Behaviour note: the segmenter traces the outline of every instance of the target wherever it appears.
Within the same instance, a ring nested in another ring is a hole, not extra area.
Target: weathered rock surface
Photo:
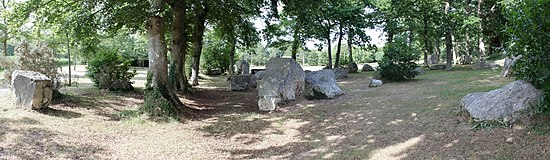
[[[384,83],[380,80],[376,79],[372,79],[369,85],[369,87],[377,87],[382,85]]]
[[[294,59],[288,58],[273,58],[267,63],[266,68],[263,79],[258,81],[258,95],[260,99],[258,103],[260,109],[275,109],[278,105],[265,106],[261,105],[274,104],[266,102],[281,102],[285,101],[294,100],[301,96],[304,90],[305,84],[305,74],[302,68]]]
[[[426,74],[426,71],[421,67],[417,67],[413,70],[416,72],[416,75],[421,75]]]
[[[497,64],[493,61],[479,61],[481,62],[476,62],[473,67],[473,69],[495,69],[501,66]]]
[[[376,70],[371,66],[368,64],[364,64],[361,71],[363,72],[374,71]]]
[[[501,72],[501,78],[508,77],[510,73],[513,66],[516,62],[518,60],[523,57],[521,56],[523,55],[519,55],[516,57],[506,58],[505,61],[504,65]]]
[[[46,107],[50,104],[53,94],[52,88],[53,84],[50,78],[40,73],[29,71],[25,71],[17,70],[12,73],[12,89],[15,96],[15,105],[36,110],[41,109]]]
[[[430,60],[431,64],[435,64],[439,63],[439,56],[435,54],[431,54],[433,55],[430,55],[429,59],[430,57]]]
[[[358,71],[358,67],[356,63],[354,62],[352,62],[348,64],[349,73],[357,73]]]
[[[262,80],[265,76],[266,72],[265,74],[265,70],[263,71],[259,71],[255,72],[254,76],[256,79],[257,80]]]
[[[344,68],[332,68],[334,69],[330,69],[334,72],[335,76],[336,79],[340,79],[347,78],[348,76],[349,70]]]
[[[243,74],[241,75],[235,75],[228,78],[229,88],[232,91],[244,91],[248,90],[253,89],[256,87],[256,77],[255,79],[254,75],[248,74]]]
[[[342,93],[341,89],[338,86],[336,82],[335,75],[332,70],[319,70],[321,71],[310,72],[306,72],[306,76],[305,81],[306,82],[304,96],[305,94],[305,98],[310,99],[331,99]]]
[[[430,70],[443,70],[447,67],[446,66],[445,64],[438,64],[436,65],[430,66]]]
[[[236,70],[235,73],[240,74],[250,74],[250,64],[245,60],[241,60],[239,61],[234,65],[236,65],[235,70]]]
[[[462,105],[472,118],[483,121],[486,120],[496,120],[504,118],[510,120],[517,118],[522,115],[516,113],[520,111],[528,109],[531,105],[536,105],[541,94],[541,92],[528,82],[524,81],[515,81],[499,89],[487,92],[479,93],[471,93],[462,98]]]

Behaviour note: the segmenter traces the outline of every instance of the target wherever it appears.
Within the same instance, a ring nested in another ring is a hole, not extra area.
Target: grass
[[[460,105],[460,99],[468,93],[488,91],[503,86],[513,80],[498,78],[499,70],[470,70],[464,67],[453,71],[431,71],[410,82],[388,83],[376,88],[368,88],[372,73],[349,74],[349,78],[340,80],[339,85],[346,94],[331,100],[319,100],[309,101],[302,99],[290,102],[273,113],[259,112],[256,106],[256,92],[227,92],[226,77],[204,77],[194,95],[184,95],[180,97],[187,106],[199,109],[197,117],[180,122],[175,121],[163,122],[152,121],[137,113],[138,106],[143,103],[142,92],[124,93],[111,93],[88,88],[66,88],[63,92],[70,93],[65,100],[52,105],[52,113],[41,113],[10,107],[0,111],[0,158],[13,159],[23,159],[33,157],[47,157],[63,159],[136,159],[169,159],[185,157],[191,159],[397,159],[491,159],[496,157],[514,159],[549,158],[550,153],[542,151],[549,149],[550,144],[542,143],[550,140],[549,132],[548,119],[542,118],[515,125],[511,128],[502,128],[497,125],[481,124],[477,127],[462,123],[460,117],[453,113]],[[10,96],[0,96],[0,101],[11,101]],[[512,136],[513,142],[506,142]]]

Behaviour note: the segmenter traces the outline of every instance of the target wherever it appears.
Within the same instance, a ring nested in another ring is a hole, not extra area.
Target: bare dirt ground
[[[86,87],[70,87],[61,91],[68,95],[63,101],[52,105],[51,109],[40,112],[17,108],[12,105],[12,96],[7,91],[0,94],[0,159],[550,159],[550,136],[538,134],[542,131],[529,125],[532,121],[523,121],[510,128],[472,130],[472,125],[466,124],[455,114],[460,105],[460,98],[470,92],[487,91],[503,86],[512,80],[498,78],[499,72],[494,70],[474,71],[459,68],[453,72],[431,71],[411,82],[399,83],[389,83],[377,88],[368,88],[370,73],[351,74],[349,78],[341,80],[339,84],[346,94],[335,99],[310,101],[302,100],[290,102],[275,112],[264,113],[257,110],[255,92],[228,92],[226,86],[226,77],[204,77],[195,94],[180,97],[188,106],[201,109],[201,118],[182,121],[151,121],[147,117],[121,118],[122,111],[135,109],[142,103],[143,97],[139,90],[133,93],[109,93]],[[543,119],[538,121],[549,122]]]

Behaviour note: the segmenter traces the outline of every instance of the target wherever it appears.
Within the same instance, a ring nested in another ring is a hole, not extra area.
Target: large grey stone
[[[436,64],[438,65],[433,65],[429,67],[431,71],[432,70],[443,70],[447,67],[446,66],[445,64]]]
[[[429,59],[430,57],[430,60],[431,64],[435,64],[439,63],[439,56],[435,54],[431,54],[433,55],[430,55]]]
[[[372,67],[372,66],[368,64],[364,64],[361,71],[363,72],[374,71],[376,70]]]
[[[515,81],[501,88],[492,91],[480,93],[471,93],[462,98],[462,104],[464,108],[471,117],[477,120],[483,121],[486,120],[494,120],[505,119],[510,120],[518,118],[522,114],[515,114],[519,111],[525,110],[534,105],[536,105],[542,92],[528,82],[524,81]]]
[[[235,75],[228,78],[229,88],[232,91],[244,91],[252,89],[256,87],[256,79],[253,75],[249,74],[243,74],[241,75]]]
[[[357,73],[358,71],[358,67],[356,63],[354,62],[352,62],[348,64],[349,73]]]
[[[260,109],[264,108],[275,109],[277,105],[273,106],[260,106],[263,105],[271,104],[271,102],[276,102],[278,103],[291,100],[295,100],[302,95],[305,85],[305,74],[302,68],[294,59],[288,58],[273,58],[267,63],[263,78],[257,81],[258,83],[258,95],[260,99],[258,104]]]
[[[501,66],[497,64],[493,61],[479,61],[474,64],[472,68],[475,69],[495,69]]]
[[[236,63],[236,68],[235,66],[236,72],[234,73],[241,74],[250,74],[250,67],[249,63],[245,60],[241,60]]]
[[[306,72],[306,76],[305,83],[306,81],[305,92],[304,94],[306,99],[331,99],[338,95],[339,95],[343,92],[341,90],[338,86],[335,79],[335,75],[332,70],[319,70],[321,71],[310,72]]]
[[[426,71],[421,67],[417,67],[413,70],[416,74],[417,75],[421,75],[426,74]]]
[[[335,76],[336,79],[340,79],[347,78],[348,76],[349,70],[344,68],[332,68],[334,69],[330,69],[334,72]]]
[[[255,72],[254,76],[256,79],[257,80],[262,80],[265,76],[266,75],[265,70],[263,71],[259,71]]]
[[[29,71],[25,71],[17,70],[12,73],[12,86],[13,92],[15,96],[15,105],[22,107],[36,110],[44,108],[48,106],[52,100],[53,92],[52,88],[53,84],[50,78],[40,73]]]

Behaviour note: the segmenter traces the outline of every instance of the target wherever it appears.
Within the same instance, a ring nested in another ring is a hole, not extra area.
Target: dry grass
[[[3,105],[0,110],[0,158],[5,159],[488,159],[550,159],[549,136],[532,133],[526,121],[507,129],[503,128],[473,131],[470,125],[462,123],[455,112],[460,105],[459,101],[465,94],[476,91],[487,91],[500,87],[512,80],[498,79],[498,70],[473,71],[460,69],[452,72],[432,71],[414,81],[402,83],[390,83],[377,88],[368,88],[370,74],[353,74],[339,83],[346,94],[335,99],[310,101],[300,100],[289,103],[274,113],[263,113],[256,110],[255,92],[228,92],[225,86],[225,77],[205,77],[194,95],[182,97],[185,103],[194,108],[202,109],[200,118],[181,122],[153,122],[142,116],[121,119],[119,115],[122,111],[135,109],[142,101],[141,93],[109,93],[87,88],[69,88],[63,91],[70,94],[64,100],[52,106],[50,110],[39,112],[16,108],[11,105],[11,95],[0,93],[0,100]],[[511,144],[505,141],[511,138]]]

